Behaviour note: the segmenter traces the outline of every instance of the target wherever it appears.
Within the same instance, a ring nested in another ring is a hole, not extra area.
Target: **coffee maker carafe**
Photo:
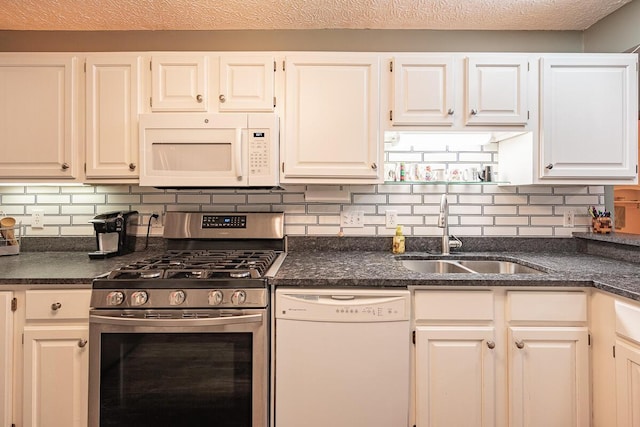
[[[135,243],[131,237],[127,233],[127,227],[131,221],[137,218],[138,211],[114,211],[95,216],[90,222],[93,224],[96,235],[96,240],[97,250],[88,254],[91,259],[101,259],[133,252]]]

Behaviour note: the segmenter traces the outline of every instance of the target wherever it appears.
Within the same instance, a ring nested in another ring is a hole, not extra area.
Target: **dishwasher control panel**
[[[369,291],[361,290],[353,291],[309,290],[303,292],[302,290],[276,290],[275,311],[275,317],[281,319],[317,321],[352,322],[379,322],[402,321],[409,319],[410,295],[408,291]]]

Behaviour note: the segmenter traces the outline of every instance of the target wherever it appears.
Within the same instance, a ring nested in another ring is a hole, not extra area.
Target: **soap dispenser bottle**
[[[392,251],[395,254],[401,254],[405,252],[405,237],[402,233],[403,230],[401,225],[398,225],[396,228],[395,236],[393,236]]]

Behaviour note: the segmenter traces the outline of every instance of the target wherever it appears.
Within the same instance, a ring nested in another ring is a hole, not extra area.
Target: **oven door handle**
[[[155,318],[141,318],[121,317],[90,315],[90,322],[104,324],[134,326],[162,326],[171,327],[194,326],[217,326],[237,324],[258,323],[263,322],[263,313],[257,314],[209,318],[187,318],[177,319]]]

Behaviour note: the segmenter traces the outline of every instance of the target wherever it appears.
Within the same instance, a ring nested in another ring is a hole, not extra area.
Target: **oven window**
[[[252,333],[102,333],[101,338],[100,427],[144,427],[183,426],[250,427],[252,416]]]

